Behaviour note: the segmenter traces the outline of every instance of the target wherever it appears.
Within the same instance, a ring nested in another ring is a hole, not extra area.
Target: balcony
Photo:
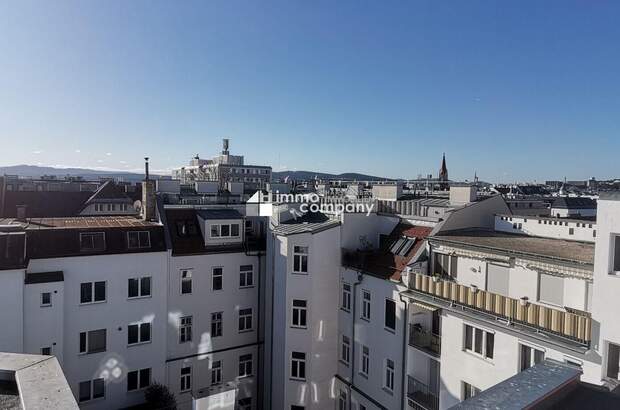
[[[441,336],[430,331],[424,329],[418,324],[409,324],[409,345],[424,351],[434,356],[439,357],[441,352]]]
[[[432,390],[429,386],[410,376],[408,376],[407,396],[409,406],[417,410],[419,409],[424,410],[437,410],[439,407],[439,399],[438,392]]]
[[[413,291],[426,295],[434,299],[442,300],[453,305],[482,312],[511,323],[517,323],[522,326],[530,328],[537,332],[552,334],[588,347],[591,340],[592,318],[588,315],[557,309],[485,291],[459,284],[453,281],[417,273],[411,273],[408,287]]]

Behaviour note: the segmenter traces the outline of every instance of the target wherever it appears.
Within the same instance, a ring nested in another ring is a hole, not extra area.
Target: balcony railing
[[[438,392],[433,390],[427,385],[412,377],[408,376],[407,396],[410,402],[411,407],[420,408],[427,410],[437,410],[439,407],[439,399]]]
[[[417,324],[409,324],[409,345],[419,348],[435,356],[439,356],[441,351],[441,337],[437,334],[428,331],[423,329]]]
[[[588,316],[552,308],[520,300],[462,285],[455,282],[417,273],[411,273],[409,285],[410,289],[444,300],[448,302],[484,312],[505,320],[518,323],[536,330],[558,335],[584,345],[589,346],[591,339],[591,333],[592,319]]]

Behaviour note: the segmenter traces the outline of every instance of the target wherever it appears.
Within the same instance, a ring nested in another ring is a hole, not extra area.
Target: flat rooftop
[[[476,230],[463,230],[441,233],[428,239],[444,243],[501,252],[569,262],[584,265],[594,265],[594,244],[582,242],[522,235],[478,229]]]
[[[14,218],[0,218],[0,225],[20,225],[26,230],[55,229],[69,229],[92,228],[121,228],[144,227],[149,227],[162,226],[156,222],[145,221],[137,217],[131,216],[86,216],[84,217],[66,217],[44,218],[29,218],[24,221],[20,221]]]

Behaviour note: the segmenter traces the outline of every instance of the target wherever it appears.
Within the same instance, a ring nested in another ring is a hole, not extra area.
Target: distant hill
[[[278,172],[272,172],[272,180],[285,179],[288,175],[289,179],[300,180],[308,180],[316,178],[314,177],[325,180],[347,180],[370,181],[390,181],[394,179],[374,176],[357,173],[351,173],[333,174],[309,171],[282,171]]]
[[[81,168],[64,168],[46,167],[30,165],[17,165],[13,166],[0,167],[0,175],[17,175],[23,177],[27,177],[38,178],[44,175],[61,177],[68,176],[80,176],[87,180],[97,180],[102,177],[109,178],[121,178],[126,181],[136,181],[144,179],[144,174],[135,173],[120,171],[106,171]],[[152,176],[158,177],[156,174]]]

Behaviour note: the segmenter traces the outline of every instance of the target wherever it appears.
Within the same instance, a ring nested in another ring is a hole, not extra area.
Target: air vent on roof
[[[401,237],[390,247],[390,252],[396,255],[405,256],[412,248],[415,243],[415,238]]]

